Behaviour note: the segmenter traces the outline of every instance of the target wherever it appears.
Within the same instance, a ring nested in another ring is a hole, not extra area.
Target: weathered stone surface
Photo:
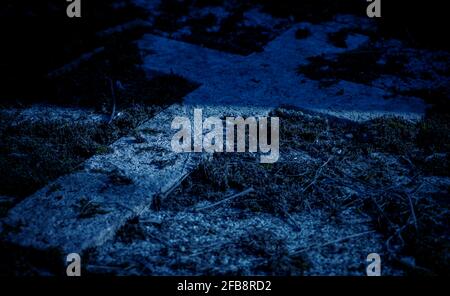
[[[99,245],[112,236],[117,228],[129,218],[137,214],[150,205],[153,197],[168,190],[193,167],[195,155],[182,154],[176,155],[170,151],[170,122],[165,116],[172,112],[179,114],[179,106],[174,106],[142,126],[143,130],[151,130],[151,132],[142,132],[142,138],[146,143],[137,143],[133,137],[120,139],[111,146],[115,150],[112,154],[95,157],[87,162],[84,170],[60,178],[24,200],[11,210],[4,222],[8,225],[7,239],[12,242],[25,246],[30,246],[42,249],[53,247],[69,252],[77,252],[91,246]]]
[[[263,53],[254,53],[247,57],[218,51],[182,42],[171,40],[153,35],[146,35],[140,43],[142,49],[151,49],[154,53],[147,56],[145,60],[145,68],[152,70],[179,74],[191,80],[203,84],[200,88],[186,96],[184,102],[189,105],[240,106],[254,106],[275,107],[283,104],[287,104],[358,121],[386,115],[396,115],[411,119],[417,119],[422,116],[426,106],[422,100],[415,98],[394,97],[388,100],[383,97],[392,94],[381,88],[344,81],[339,82],[335,87],[321,88],[318,81],[311,80],[297,73],[298,65],[308,62],[306,58],[323,54],[336,53],[354,50],[367,41],[367,37],[350,38],[346,49],[334,47],[328,40],[328,33],[336,32],[349,26],[345,19],[342,23],[338,21],[317,25],[306,23],[296,25],[268,44]],[[307,28],[312,33],[308,38],[299,40],[294,37],[298,28]],[[338,94],[338,89],[345,89],[345,94]]]
[[[87,248],[100,245],[113,236],[116,230],[129,219],[137,215],[150,206],[154,197],[168,192],[187,174],[196,166],[203,156],[199,154],[177,154],[172,152],[170,142],[175,131],[171,129],[171,122],[175,116],[192,116],[193,109],[174,104],[143,125],[138,130],[139,135],[121,138],[111,145],[113,153],[105,155],[97,155],[85,162],[85,167],[82,171],[60,178],[24,200],[11,210],[4,222],[8,225],[7,240],[23,246],[29,246],[41,249],[50,248],[57,248],[67,252],[79,252]],[[204,116],[221,115],[265,115],[269,111],[256,108],[249,109],[243,108],[204,108]]]

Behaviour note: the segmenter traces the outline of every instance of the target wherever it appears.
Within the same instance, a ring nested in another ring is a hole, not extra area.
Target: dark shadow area
[[[2,69],[3,85],[0,95],[2,102],[6,99],[15,100],[35,100],[42,101],[49,88],[47,74],[56,69],[101,46],[108,46],[103,38],[96,34],[103,30],[137,18],[143,19],[146,15],[142,10],[138,9],[129,1],[123,1],[120,7],[115,2],[105,0],[83,1],[82,18],[68,18],[66,14],[67,2],[55,0],[47,1],[8,1],[3,2],[0,11],[0,19],[2,42],[0,65]],[[122,35],[120,43],[128,42],[140,36],[134,32]]]

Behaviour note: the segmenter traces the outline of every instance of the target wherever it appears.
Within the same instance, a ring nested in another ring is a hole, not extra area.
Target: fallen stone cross
[[[244,56],[234,55],[148,34],[139,42],[142,50],[149,49],[153,52],[146,57],[144,66],[147,70],[178,74],[202,85],[185,97],[183,105],[173,105],[139,127],[140,139],[131,136],[122,138],[110,146],[114,151],[107,155],[97,155],[87,161],[82,170],[60,178],[24,200],[11,210],[4,221],[4,229],[8,241],[19,245],[43,249],[56,248],[66,253],[81,252],[90,247],[98,246],[114,236],[117,229],[149,207],[155,197],[166,194],[184,178],[201,161],[202,153],[178,154],[172,152],[170,142],[174,132],[171,128],[171,122],[175,116],[191,116],[193,108],[202,108],[205,116],[263,116],[279,105],[286,104],[333,114],[353,120],[360,120],[386,114],[398,114],[413,117],[421,116],[426,106],[419,101],[384,100],[384,91],[373,87],[347,83],[345,95],[337,95],[334,90],[321,89],[316,81],[300,78],[296,71],[299,64],[306,63],[309,56],[354,49],[366,39],[362,38],[346,49],[333,47],[327,40],[327,33],[339,30],[343,25],[335,22],[318,25],[302,24],[293,27],[268,44],[262,52]],[[297,41],[294,34],[299,27],[308,27],[312,36]]]

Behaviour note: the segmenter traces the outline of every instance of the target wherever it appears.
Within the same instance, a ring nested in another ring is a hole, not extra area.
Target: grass
[[[100,126],[59,122],[41,122],[37,123],[23,123],[17,126],[8,126],[2,125],[1,131],[2,139],[0,163],[1,187],[2,194],[23,197],[59,176],[75,169],[83,160],[105,144],[107,140]]]
[[[62,120],[51,120],[36,122],[23,122],[15,125],[14,116],[2,115],[0,119],[0,134],[2,138],[0,145],[0,194],[23,198],[58,177],[77,169],[84,160],[95,154],[107,154],[112,152],[108,146],[122,136],[133,133],[138,125],[152,116],[166,106],[181,101],[182,97],[198,86],[174,74],[149,76],[141,67],[142,61],[141,55],[133,40],[143,33],[142,28],[136,28],[130,31],[116,33],[95,39],[94,43],[103,46],[103,50],[75,68],[61,74],[50,77],[45,80],[45,93],[38,98],[26,96],[9,100],[2,100],[2,107],[27,107],[35,102],[55,105],[86,108],[111,116],[113,110],[122,114],[114,117],[110,124],[103,122],[69,122]],[[125,19],[132,15],[137,16],[136,11],[132,11]],[[109,21],[117,25],[119,19]],[[124,9],[132,9],[129,5]]]
[[[0,120],[0,133],[2,140],[0,144],[0,194],[23,198],[58,177],[77,169],[84,160],[95,154],[107,154],[112,152],[109,145],[122,136],[137,134],[136,129],[139,125],[170,104],[181,101],[182,97],[198,86],[175,74],[154,75],[150,78],[141,67],[142,60],[136,45],[116,36],[111,39],[103,52],[72,71],[56,77],[49,81],[53,95],[48,98],[46,103],[67,106],[88,108],[111,116],[113,108],[122,115],[114,117],[109,124],[105,121],[71,122],[64,120],[51,120],[35,122],[22,122],[16,125],[14,115],[1,115]]]
[[[283,107],[274,113],[282,119],[281,130],[282,155],[296,155],[299,159],[283,159],[272,165],[259,164],[257,156],[248,154],[231,155],[225,154],[215,155],[212,162],[203,162],[168,199],[161,200],[157,210],[180,211],[194,211],[205,201],[239,209],[244,213],[264,213],[288,220],[291,214],[316,209],[325,212],[333,222],[342,219],[342,212],[350,208],[370,216],[374,227],[384,236],[390,260],[412,274],[450,274],[448,183],[439,184],[440,176],[449,176],[450,130],[448,114],[435,109],[417,124],[398,118],[383,118],[360,124],[304,113],[298,110]],[[110,123],[70,123],[58,121],[12,124],[15,119],[4,115],[0,119],[0,194],[23,197],[61,175],[76,169],[90,155],[111,153],[110,143],[123,135],[133,135],[140,140],[136,127],[165,105],[177,101],[196,86],[175,75],[157,76],[150,80],[138,66],[141,57],[131,42],[123,42],[124,36],[116,35],[106,41],[103,52],[74,71],[51,80],[52,95],[48,102],[60,105],[89,107],[110,115],[113,105],[124,114]],[[340,79],[368,84],[381,75],[401,72],[404,76],[403,60],[393,56],[385,65],[378,64],[380,52],[359,50],[348,53],[310,58],[310,65],[300,67],[298,71],[311,78],[333,84]],[[270,38],[271,32],[262,27],[242,26],[243,10],[238,9],[219,24],[213,14],[188,21],[193,33],[187,41],[241,54],[259,51]],[[267,260],[255,267],[257,271],[276,275],[300,274],[310,266],[303,256],[294,256],[280,236],[272,230],[257,228],[248,228],[236,242],[238,254],[255,255]],[[354,8],[339,5],[334,1],[294,1],[264,1],[263,10],[275,16],[293,16],[296,21],[319,22],[329,20],[338,12],[355,12]],[[156,29],[174,33],[184,25],[181,18],[189,13],[191,1],[164,1],[158,10],[165,12],[156,18]],[[117,239],[125,243],[146,238],[138,219],[132,219],[118,233]],[[107,213],[99,204],[82,199],[76,208],[83,219]],[[23,273],[35,273],[29,263],[9,259],[10,249],[1,244],[2,262],[10,261],[9,265],[24,269]],[[344,47],[348,31],[328,36],[337,47]],[[114,171],[109,177],[114,184],[127,185],[133,182]],[[446,107],[449,99],[430,92],[429,97]],[[15,202],[5,202],[0,208],[3,213]],[[309,32],[298,30],[295,37],[306,38]],[[243,192],[247,193],[223,202],[223,196],[235,196]],[[206,1],[195,1],[194,6],[207,6]],[[49,188],[49,193],[60,190],[56,184]],[[220,26],[217,32],[207,31],[211,26]],[[220,257],[228,251],[229,247],[220,250]],[[222,5],[220,0],[211,4]],[[60,258],[59,254],[50,258]]]
[[[143,108],[128,110],[125,116],[110,124],[103,122],[90,122],[86,123],[80,122],[54,121],[38,122],[25,122],[15,125],[13,120],[9,121],[4,119],[0,127],[0,133],[3,139],[0,148],[0,182],[1,194],[23,198],[58,177],[77,169],[82,162],[89,157],[98,153],[102,154],[111,152],[108,145],[120,137],[129,133],[142,121],[152,114]]]
[[[122,115],[113,120],[111,124],[104,122],[73,122],[63,121],[25,122],[15,125],[13,118],[1,117],[0,133],[2,140],[0,147],[0,194],[11,196],[24,197],[58,177],[77,169],[84,160],[96,154],[108,154],[113,152],[109,146],[113,142],[123,136],[133,134],[138,126],[162,108],[158,105],[152,106],[136,105],[122,110]]]
[[[320,209],[334,221],[343,219],[341,213],[350,209],[371,216],[373,226],[384,236],[388,250],[388,261],[410,274],[450,274],[449,261],[439,258],[447,258],[450,250],[450,235],[448,231],[450,209],[448,201],[449,182],[439,184],[440,176],[448,176],[448,160],[438,171],[433,164],[424,165],[429,154],[440,152],[448,158],[449,152],[446,140],[435,138],[434,134],[449,135],[448,124],[435,117],[428,116],[416,124],[399,118],[382,118],[359,124],[328,117],[309,114],[290,108],[274,111],[281,119],[281,155],[288,156],[271,165],[259,164],[257,155],[247,154],[215,154],[212,161],[205,161],[168,198],[161,201],[160,210],[175,211],[195,211],[203,202],[218,203],[222,206],[240,209],[245,213],[265,213],[289,220],[291,214]],[[283,248],[282,244],[277,247],[277,240],[255,233],[242,241],[253,253],[258,252],[265,258],[271,258],[272,254],[287,254],[272,248]],[[254,189],[246,194],[224,202],[224,196],[245,191],[248,187]],[[267,267],[270,274],[282,274],[284,269],[275,265]],[[307,269],[307,263],[300,258],[297,264]],[[406,258],[414,258],[414,264],[405,264]],[[296,155],[298,159],[290,159],[288,155]]]

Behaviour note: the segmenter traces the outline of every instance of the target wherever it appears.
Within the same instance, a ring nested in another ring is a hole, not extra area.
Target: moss
[[[114,150],[110,147],[106,145],[100,145],[100,146],[96,148],[95,153],[96,154],[111,154]]]
[[[117,231],[116,238],[115,238],[117,241],[129,244],[130,243],[137,240],[145,240],[146,237],[145,232],[142,228],[142,226],[139,222],[139,218],[137,217],[129,220]]]
[[[388,118],[380,118],[367,122],[361,126],[357,135],[358,139],[362,144],[366,144],[380,151],[398,154],[406,154],[410,152],[414,149],[414,143],[417,133],[417,128],[416,124],[404,120],[400,118],[390,117]]]
[[[383,195],[375,196],[373,200],[366,200],[367,205],[364,211],[375,217],[375,226],[385,235],[391,248],[395,249],[394,253],[389,255],[400,262],[402,257],[407,257],[414,258],[415,263],[404,266],[408,275],[448,275],[450,272],[450,265],[448,260],[448,256],[450,249],[448,225],[450,221],[448,217],[450,210],[448,202],[448,188],[446,193],[433,193],[423,198],[414,200],[414,210],[417,223],[415,223],[411,216],[411,210],[406,192],[397,190]]]
[[[128,57],[120,57],[122,61],[115,64],[122,71],[115,75],[121,78],[124,89],[116,88],[115,93],[117,100],[116,111],[120,111],[121,115],[115,117],[111,124],[104,122],[76,122],[58,121],[24,122],[14,126],[14,116],[2,114],[0,118],[0,134],[2,138],[0,145],[0,194],[23,197],[28,195],[58,177],[76,170],[83,161],[95,154],[107,154],[112,152],[108,146],[122,136],[136,133],[136,128],[166,106],[170,104],[181,100],[184,95],[198,87],[178,75],[171,74],[154,76],[151,80],[147,79],[145,73],[135,64],[141,61],[131,47],[133,53]],[[107,84],[108,78],[107,74],[103,72],[108,63],[101,56],[75,71],[57,78],[60,95],[54,103],[58,104],[89,107],[110,114],[112,107],[111,93],[110,88]],[[119,55],[120,51],[114,54]]]
[[[398,118],[381,118],[363,123],[353,123],[322,115],[308,114],[297,109],[288,107],[275,110],[273,114],[280,117],[280,153],[283,157],[278,162],[271,165],[260,164],[257,156],[250,154],[215,154],[211,161],[205,161],[167,198],[160,201],[160,210],[189,211],[195,209],[197,204],[207,202],[212,203],[220,201],[225,197],[252,187],[253,192],[227,202],[223,206],[241,209],[242,213],[263,212],[288,220],[290,215],[304,211],[319,210],[338,223],[341,219],[341,213],[350,209],[372,217],[374,226],[396,251],[388,250],[390,260],[400,261],[406,256],[414,257],[418,266],[405,270],[410,273],[448,274],[450,265],[439,258],[447,258],[449,253],[448,234],[448,188],[442,188],[442,192],[426,193],[412,197],[412,189],[429,184],[421,177],[431,174],[436,177],[436,165],[429,163],[433,170],[428,169],[422,164],[428,152],[437,149],[447,149],[446,142],[431,138],[419,140],[420,126],[433,119],[427,118],[417,124]],[[283,250],[276,237],[268,237],[253,229],[247,238],[242,238],[242,251],[259,255],[265,258],[278,258],[267,262],[259,268],[278,274],[287,274],[291,271],[306,268],[307,264],[302,258],[290,258]],[[434,126],[433,132],[448,133],[447,126],[441,123]],[[410,197],[413,203],[418,228],[415,227],[411,212]],[[305,160],[292,160],[287,156],[306,154]],[[432,146],[428,149],[427,142]],[[404,179],[410,180],[405,184]]]
[[[140,53],[132,39],[142,34],[142,27],[130,32],[116,33],[100,39],[104,50],[89,60],[82,63],[76,68],[64,74],[46,80],[47,91],[44,102],[64,106],[85,107],[98,112],[110,115],[114,107],[121,115],[116,115],[110,125],[104,122],[78,122],[56,121],[24,122],[14,125],[14,115],[2,114],[0,118],[0,134],[2,138],[0,145],[0,194],[24,197],[58,177],[77,169],[84,160],[95,154],[106,154],[111,152],[109,145],[119,138],[134,132],[138,126],[163,108],[175,102],[179,102],[188,93],[198,86],[175,74],[155,75],[150,79],[141,67],[142,61]]]
[[[418,128],[417,145],[423,149],[428,153],[450,152],[450,115],[440,115],[436,115],[431,117],[427,116],[424,120],[419,123]]]
[[[130,113],[124,111],[126,115],[111,124],[92,122],[88,123],[60,121],[36,122],[24,122],[17,125],[5,124],[0,127],[0,133],[3,139],[0,148],[0,190],[1,194],[24,197],[58,177],[77,169],[80,164],[87,158],[97,153],[109,153],[111,149],[107,146],[120,137],[126,135],[140,123],[139,113],[147,119],[152,113],[143,114],[139,111],[130,109]]]
[[[301,255],[291,255],[287,246],[285,240],[270,230],[253,227],[247,230],[247,232],[239,241],[239,246],[242,251],[250,256],[256,256],[265,259],[263,263],[255,267],[255,272],[263,272],[266,274],[282,276],[300,275],[310,267],[306,258]]]
[[[102,208],[100,204],[95,202],[89,201],[86,197],[82,197],[78,202],[78,204],[74,206],[74,208],[78,213],[78,218],[82,219],[86,219],[91,218],[98,215],[103,215],[108,213],[108,211]]]
[[[39,123],[23,123],[16,126],[3,126],[1,131],[3,140],[0,152],[0,160],[1,190],[3,194],[18,196],[25,196],[51,180],[74,169],[86,156],[93,152],[91,149],[95,146],[94,138],[99,131],[93,125],[89,126],[78,124],[71,124],[60,122],[41,122]]]

